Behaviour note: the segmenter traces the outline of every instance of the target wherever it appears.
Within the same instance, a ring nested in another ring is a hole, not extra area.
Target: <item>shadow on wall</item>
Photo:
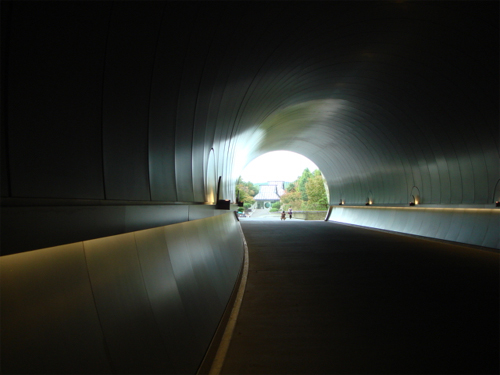
[[[241,268],[243,257],[243,239],[233,212],[199,220],[1,257],[2,373],[195,373],[203,358],[221,318]]]

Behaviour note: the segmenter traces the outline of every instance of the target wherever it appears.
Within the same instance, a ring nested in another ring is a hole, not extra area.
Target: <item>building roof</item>
[[[280,196],[285,193],[284,186],[284,181],[269,181],[267,185],[261,185],[259,192],[254,198],[256,200],[264,200],[268,201],[275,200],[280,200]]]
[[[277,194],[280,196],[284,194],[285,192],[284,185],[284,181],[269,181],[268,184],[270,186],[272,185],[276,186],[277,190]]]

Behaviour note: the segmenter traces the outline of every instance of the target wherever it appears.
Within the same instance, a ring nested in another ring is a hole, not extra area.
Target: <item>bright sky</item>
[[[311,172],[318,168],[311,160],[299,154],[288,151],[274,151],[262,155],[250,162],[241,174],[243,180],[258,183],[270,181],[278,181],[293,182],[300,176],[305,168],[309,168]]]

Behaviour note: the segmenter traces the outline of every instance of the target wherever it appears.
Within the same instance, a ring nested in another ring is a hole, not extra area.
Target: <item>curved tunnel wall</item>
[[[344,223],[426,237],[442,240],[458,242],[476,246],[491,248],[500,250],[500,210],[496,209],[476,208],[454,208],[420,207],[405,208],[401,207],[371,207],[355,206],[351,207],[332,207],[329,220]]]
[[[232,213],[210,218],[6,256],[0,258],[2,299],[1,310],[2,334],[2,373],[120,373],[196,373],[223,313],[241,268],[243,257],[243,241],[239,224]]]
[[[406,204],[415,186],[419,191],[422,204],[493,204],[495,185],[499,179],[498,86],[498,7],[492,2],[380,2],[357,4],[330,2],[310,3],[242,3],[102,2],[96,3],[2,2],[2,169],[2,197],[16,200],[47,199],[147,202],[210,202],[214,194],[214,174],[223,178],[221,198],[234,200],[234,178],[249,160],[265,152],[278,149],[297,151],[314,161],[326,175],[332,204],[342,199],[351,204],[363,204],[369,194],[376,204]]]
[[[188,220],[192,211],[198,219],[211,215],[216,180],[222,175],[221,198],[234,200],[234,179],[249,160],[265,152],[280,149],[298,152],[315,162],[327,178],[331,205],[342,199],[351,205],[364,205],[367,198],[383,206],[407,205],[416,187],[423,205],[475,205],[490,209],[499,196],[499,10],[496,2],[196,2],[1,2],[1,135],[2,255],[79,241],[85,242],[3,257],[1,262],[19,274],[2,272],[14,289],[7,297],[10,306],[16,306],[16,295],[30,294],[36,315],[18,308],[27,324],[8,331],[12,360],[25,365],[25,373],[35,368],[65,372],[67,361],[56,366],[54,357],[71,360],[90,372],[122,371],[121,365],[138,355],[138,363],[149,363],[149,355],[170,350],[163,336],[170,328],[155,320],[160,310],[169,306],[152,298],[143,266],[141,234],[124,234],[104,241],[105,249],[95,238]],[[178,284],[200,285],[209,268],[189,268],[193,249],[229,250],[233,243],[214,244],[213,232],[203,229],[186,239],[192,246],[170,239],[167,248],[180,246]],[[113,321],[110,316],[124,300],[108,298],[106,285],[134,301],[140,309]],[[188,286],[171,305],[191,311],[202,306]],[[138,348],[122,347],[119,326],[137,318],[144,323],[139,334],[134,326],[124,332]],[[64,332],[72,332],[90,350],[85,364]],[[364,210],[351,221],[378,226],[380,219]],[[76,333],[68,322],[82,320],[93,327]],[[187,236],[189,226],[220,219],[216,217],[177,225]],[[24,341],[14,332],[32,328],[33,340]],[[47,333],[54,335],[42,356],[37,353]],[[121,284],[115,277],[119,272],[130,273],[131,284]],[[194,337],[199,355],[205,341]],[[435,229],[428,226],[420,234],[429,236]],[[152,352],[144,353],[139,344],[145,342]],[[385,229],[395,229],[397,222],[391,219]],[[208,306],[211,328],[215,314]],[[42,321],[55,329],[46,333]],[[72,271],[58,276],[54,269]],[[150,229],[152,236],[164,229]],[[194,362],[184,359],[191,370]],[[161,367],[161,360],[150,363]]]
[[[2,2],[2,98],[2,199],[12,207],[31,207],[32,200],[48,200],[42,205],[52,210],[52,200],[73,200],[62,205],[100,206],[100,202],[161,203],[212,203],[218,176],[222,176],[221,198],[234,200],[234,179],[249,160],[265,152],[280,149],[299,152],[315,162],[327,178],[331,205],[342,199],[349,204],[363,204],[370,195],[375,204],[394,205],[407,204],[414,188],[418,188],[422,204],[490,205],[500,197],[494,190],[499,178],[498,8],[494,2],[368,2],[361,4],[330,2],[214,3],[188,2],[7,2]],[[84,232],[92,225],[83,215],[79,224]],[[112,227],[120,218],[119,213],[108,221]]]

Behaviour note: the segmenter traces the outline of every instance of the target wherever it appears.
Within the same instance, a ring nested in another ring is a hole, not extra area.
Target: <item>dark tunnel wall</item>
[[[499,11],[497,2],[143,2],[21,2],[1,1],[1,240],[2,262],[2,355],[11,359],[1,365],[19,372],[125,372],[195,372],[214,330],[242,259],[230,250],[242,244],[233,217],[215,212],[216,182],[222,176],[221,198],[234,200],[234,181],[247,162],[264,152],[281,149],[299,152],[317,163],[327,179],[331,204],[364,205],[368,197],[378,206],[406,206],[414,194],[428,211],[410,211],[397,207],[384,219],[383,207],[341,208],[331,215],[341,221],[499,248],[498,213],[492,202],[500,199],[499,142]],[[481,213],[456,211],[472,206]],[[163,352],[179,360],[164,362]],[[173,295],[160,290],[166,284]],[[173,296],[168,302],[158,297]]]
[[[32,204],[52,207],[51,199],[69,199],[63,206],[153,203],[214,203],[216,177],[222,176],[221,198],[234,200],[234,179],[251,159],[267,151],[282,149],[299,152],[317,163],[327,179],[331,205],[343,200],[350,205],[363,205],[368,197],[379,205],[406,205],[416,190],[421,204],[490,206],[500,198],[494,189],[499,179],[498,8],[495,2],[387,2],[272,2],[2,2],[2,200],[10,211]],[[55,220],[48,214],[37,217],[48,222]],[[109,218],[110,223],[120,220],[118,216]],[[212,148],[214,163],[208,160]]]

